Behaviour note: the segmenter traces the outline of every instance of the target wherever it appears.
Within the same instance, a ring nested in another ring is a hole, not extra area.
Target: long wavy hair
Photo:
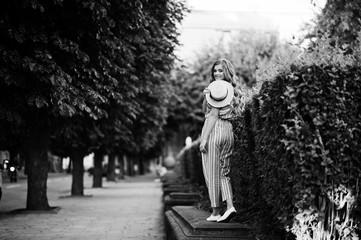
[[[245,105],[243,100],[242,102],[242,92],[241,83],[242,79],[239,79],[236,75],[234,67],[230,61],[226,59],[217,59],[213,64],[211,68],[210,75],[210,83],[214,81],[215,81],[214,73],[214,69],[216,65],[222,65],[222,68],[224,76],[224,80],[228,82],[233,86],[234,90],[234,97],[232,103],[231,101],[232,112],[234,116],[240,115],[243,110],[244,106]],[[206,101],[204,101],[203,104],[203,109],[205,112],[206,106]]]

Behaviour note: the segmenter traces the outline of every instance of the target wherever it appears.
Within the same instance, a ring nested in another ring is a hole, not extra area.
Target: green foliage
[[[251,223],[260,239],[352,239],[358,239],[360,221],[360,210],[361,144],[360,139],[361,120],[360,109],[361,83],[359,33],[359,20],[358,1],[333,1],[329,1],[320,19],[324,33],[311,41],[308,49],[303,49],[298,46],[292,49],[286,49],[287,54],[276,53],[272,56],[280,55],[265,64],[260,63],[256,72],[257,84],[243,112],[233,123],[235,134],[235,149],[231,163],[231,178],[234,191],[234,203],[240,214],[235,218],[240,222]],[[211,55],[207,54],[204,58],[205,62]]]
[[[196,57],[191,61],[186,61],[173,70],[172,81],[174,88],[173,95],[169,106],[170,114],[167,120],[169,131],[178,131],[178,126],[185,125],[188,132],[185,134],[190,136],[194,139],[199,136],[203,124],[204,116],[201,108],[203,100],[202,90],[209,84],[210,76],[210,69],[214,61],[220,58],[225,58],[231,61],[235,67],[236,73],[240,78],[239,85],[244,86],[242,95],[245,101],[249,101],[252,96],[253,88],[257,85],[255,72],[257,68],[269,62],[273,57],[279,55],[278,50],[282,48],[278,41],[277,34],[275,32],[264,34],[253,31],[248,32],[244,32],[234,35],[231,42],[224,42],[221,38],[210,45],[207,45],[199,51]]]
[[[252,220],[258,221],[265,234],[270,235],[269,224],[257,219],[264,219],[265,215],[273,217],[273,229],[281,229],[286,226],[301,239],[314,239],[310,236],[321,236],[326,239],[330,234],[340,239],[347,239],[355,235],[355,229],[358,221],[354,214],[355,199],[359,198],[361,169],[359,165],[360,151],[360,106],[361,75],[358,56],[344,54],[343,50],[333,46],[323,37],[311,51],[300,54],[295,59],[280,61],[258,72],[259,79],[263,84],[259,92],[248,105],[242,117],[235,123],[236,149],[232,163],[233,179],[240,179],[234,183],[238,207],[247,206],[251,216],[255,211],[261,214],[253,215]],[[270,240],[278,237],[271,234]]]
[[[131,136],[133,137],[130,142],[132,146],[127,145],[126,152],[149,156],[159,154],[160,145],[164,139],[163,127],[168,116],[168,107],[171,96],[172,86],[169,74],[175,60],[174,49],[178,43],[178,34],[176,26],[183,19],[184,14],[188,11],[183,1],[175,1],[151,1],[143,5],[145,28],[148,33],[142,44],[136,45],[135,74],[141,84],[137,86],[137,112],[137,118],[131,128]],[[129,144],[129,141],[123,141],[119,146]]]
[[[284,93],[285,99],[289,107],[290,115],[283,126],[286,132],[282,141],[288,151],[292,154],[296,168],[296,173],[292,178],[294,195],[293,199],[295,208],[304,209],[314,208],[322,213],[321,205],[318,198],[324,197],[329,200],[331,204],[340,205],[330,196],[335,194],[336,189],[344,186],[353,198],[359,191],[358,182],[361,175],[361,168],[358,163],[361,156],[359,134],[361,116],[358,112],[360,108],[361,73],[358,67],[339,68],[334,65],[321,67],[315,66],[306,67],[295,72],[287,78],[293,83]],[[350,237],[354,229],[350,228],[350,236],[342,235],[344,229],[335,227],[331,233],[343,239]],[[331,223],[335,219],[326,217],[319,220],[325,224],[328,231],[332,231]],[[342,219],[347,225],[352,219],[352,214],[349,219]],[[346,207],[353,208],[352,203],[348,202]]]
[[[287,237],[294,238],[296,234],[299,239],[311,239],[316,236],[326,239],[332,235],[340,239],[347,239],[355,236],[356,227],[360,220],[355,214],[356,200],[359,199],[361,170],[359,162],[360,157],[360,105],[361,75],[358,55],[348,55],[340,48],[333,46],[330,39],[321,38],[312,50],[307,52],[295,51],[286,59],[276,59],[266,68],[260,69],[257,73],[257,80],[262,84],[260,88],[256,85],[256,93],[247,104],[244,111],[233,123],[235,134],[235,149],[231,162],[231,178],[234,191],[234,203],[240,213],[236,221],[249,223],[254,227],[255,233],[263,239],[283,239]]]
[[[326,36],[322,36],[313,43],[312,48],[304,49],[300,45],[296,45],[288,49],[288,51],[280,56],[274,59],[262,68],[258,69],[256,73],[257,81],[263,83],[275,78],[279,75],[293,71],[296,67],[300,67],[306,65],[316,65],[320,66],[327,65],[335,65],[341,68],[343,68],[357,64],[358,61],[360,61],[360,49],[354,47],[354,54],[345,54],[345,50],[339,45],[334,45],[332,40]]]
[[[253,31],[252,31],[241,34],[232,41],[229,44],[228,48],[230,49],[227,54],[226,58],[230,59],[234,65],[238,74],[249,87],[256,85],[256,76],[255,74],[257,69],[266,64],[273,58],[277,55],[282,46],[279,41],[277,32],[258,33]]]
[[[328,35],[348,52],[352,51],[353,48],[359,46],[359,32],[361,31],[361,27],[360,23],[361,19],[361,2],[357,0],[328,0],[321,13],[318,17],[316,22],[316,26],[313,32],[310,33],[311,36],[317,36]]]
[[[0,130],[3,134],[0,138],[0,147],[8,147],[5,142],[11,140],[10,144],[19,148],[24,144],[24,149],[31,149],[27,143],[35,140],[20,141],[28,131],[32,133],[40,132],[52,135],[52,150],[64,156],[70,155],[71,149],[78,148],[83,154],[96,149],[100,152],[110,152],[126,150],[138,154],[151,148],[156,144],[167,114],[169,82],[165,76],[169,73],[175,58],[173,51],[178,42],[177,24],[182,20],[186,8],[183,1],[168,0],[154,1],[117,1],[91,0],[87,1],[53,0],[9,1],[0,2]],[[46,152],[47,145],[37,146],[40,152]]]
[[[203,99],[202,92],[206,85],[207,84],[204,79],[199,76],[198,73],[191,73],[188,67],[183,66],[175,69],[171,78],[172,89],[171,93],[171,97],[168,108],[169,110],[169,115],[167,119],[167,124],[166,128],[168,132],[178,132],[182,129],[181,125],[185,125],[186,132],[186,136],[191,136],[193,140],[199,136],[201,127],[202,127],[204,115],[201,108]]]
[[[211,209],[210,205],[211,206],[209,198],[208,191],[203,173],[202,165],[202,161],[201,154],[199,150],[199,140],[195,140],[190,146],[186,146],[177,154],[176,159],[177,165],[174,170],[187,182],[193,185],[192,186],[193,191],[199,193],[201,197],[200,201],[195,206],[199,208],[207,211]]]
[[[77,117],[73,120],[66,120],[67,126],[60,132],[84,131],[84,133],[67,134],[68,141],[82,141],[74,136],[86,136],[85,132],[93,132],[89,138],[94,139],[94,134],[99,133],[97,145],[102,143],[101,139],[107,136],[107,145],[119,146],[132,139],[129,135],[136,134],[131,132],[131,124],[138,118],[142,118],[138,122],[143,125],[147,122],[157,126],[152,128],[145,125],[143,129],[153,129],[147,133],[149,141],[145,140],[147,148],[153,145],[167,115],[165,106],[167,102],[160,99],[167,99],[168,83],[164,76],[170,69],[175,58],[173,51],[178,42],[176,24],[181,21],[186,10],[184,2],[170,1],[145,2],[139,1],[75,1],[32,1],[24,4],[20,1],[6,1],[2,3],[1,17],[2,21],[0,48],[2,54],[0,71],[2,96],[0,106],[4,125],[15,124],[25,126],[34,122],[29,116],[37,117],[51,124],[58,123],[57,118]],[[92,124],[83,125],[81,121],[97,121]],[[151,107],[152,114],[145,112]],[[142,148],[145,144],[140,144],[137,148]],[[74,146],[82,143],[70,143]],[[15,101],[19,104],[8,104]],[[90,129],[82,129],[86,125]],[[89,144],[89,140],[83,140]]]

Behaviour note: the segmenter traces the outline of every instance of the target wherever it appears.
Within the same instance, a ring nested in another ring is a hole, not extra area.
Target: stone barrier
[[[188,206],[196,204],[199,200],[200,199],[200,195],[195,193],[177,192],[172,192],[170,193],[164,197],[164,210],[167,211],[171,209],[171,207],[176,206]]]
[[[163,196],[169,195],[169,194],[177,192],[189,193],[192,192],[192,187],[191,185],[175,186],[171,185],[163,189]]]
[[[256,240],[256,238],[252,235],[249,226],[242,224],[233,222],[227,223],[207,222],[206,219],[210,214],[209,212],[190,206],[176,206],[165,212],[166,214],[165,222],[166,228],[167,240],[216,240],[220,239],[237,240]]]

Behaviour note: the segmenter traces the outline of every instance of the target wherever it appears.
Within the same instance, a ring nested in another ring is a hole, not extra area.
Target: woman
[[[229,176],[230,168],[229,163],[233,150],[234,139],[232,125],[229,120],[233,117],[236,109],[237,103],[239,103],[240,95],[238,89],[238,78],[236,77],[233,65],[227,59],[221,59],[214,62],[211,69],[211,84],[204,90],[205,98],[203,106],[205,113],[205,120],[201,135],[200,150],[202,154],[202,159],[203,171],[208,189],[212,210],[211,216],[207,218],[207,221],[227,222],[235,215],[236,211],[233,205],[233,194]],[[220,193],[223,201],[226,201],[227,209],[223,216],[220,215]]]

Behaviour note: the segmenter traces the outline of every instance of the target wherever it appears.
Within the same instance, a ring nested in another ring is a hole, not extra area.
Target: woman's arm
[[[206,145],[210,134],[213,129],[218,118],[219,113],[219,109],[217,108],[212,107],[209,114],[207,121],[205,123],[205,129],[201,137],[200,150],[202,153],[206,153],[207,152]]]

